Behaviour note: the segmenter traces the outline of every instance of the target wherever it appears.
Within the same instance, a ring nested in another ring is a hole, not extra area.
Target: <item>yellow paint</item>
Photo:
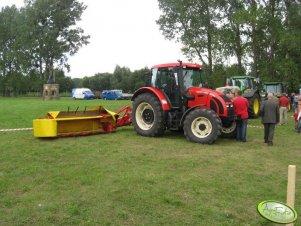
[[[56,137],[57,135],[57,122],[56,120],[42,119],[35,119],[37,120],[33,120],[34,136],[37,137]]]
[[[52,116],[50,117],[56,118],[60,112],[58,111],[54,111],[52,112],[48,112],[47,116]]]
[[[55,137],[66,134],[71,133],[77,133],[91,131],[97,131],[102,130],[108,125],[116,126],[116,122],[115,113],[107,110],[100,106],[98,107],[94,107],[87,110],[81,111],[61,111],[51,111],[47,113],[45,119],[37,119],[33,120],[33,124],[34,134],[35,137]]]
[[[254,114],[257,115],[259,111],[260,103],[259,105],[259,101],[256,97],[254,100],[253,107]]]

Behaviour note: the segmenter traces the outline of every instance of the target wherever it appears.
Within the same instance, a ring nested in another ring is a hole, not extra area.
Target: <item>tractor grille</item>
[[[227,107],[228,111],[228,117],[234,117],[234,109],[232,104],[231,106]]]
[[[226,95],[223,95],[221,96],[222,98],[227,104],[226,103],[228,112],[228,117],[232,118],[233,116],[234,118],[234,108],[232,102]],[[228,103],[231,102],[231,104]]]

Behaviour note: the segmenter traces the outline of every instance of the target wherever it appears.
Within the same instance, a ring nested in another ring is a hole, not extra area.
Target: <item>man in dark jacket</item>
[[[268,144],[269,145],[273,145],[273,139],[275,128],[277,123],[279,123],[279,106],[273,99],[273,95],[272,93],[268,93],[267,98],[267,100],[263,102],[260,108],[260,112],[259,113],[262,117],[262,122],[264,126],[264,142]]]

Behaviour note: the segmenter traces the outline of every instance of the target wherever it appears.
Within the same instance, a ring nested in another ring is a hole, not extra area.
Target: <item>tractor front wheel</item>
[[[184,127],[183,127],[186,138],[191,141],[198,143],[207,144],[211,144],[215,142],[217,138],[220,133],[221,125],[219,117],[218,117],[214,111],[207,109],[195,109],[188,114],[184,122]]]
[[[154,95],[150,93],[144,93],[135,98],[133,104],[132,117],[132,123],[136,132],[143,136],[159,136],[164,134],[165,128],[164,116],[162,106],[158,99]]]

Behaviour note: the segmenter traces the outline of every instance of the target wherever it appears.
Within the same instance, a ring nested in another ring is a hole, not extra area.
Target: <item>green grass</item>
[[[246,144],[226,139],[220,139],[213,145],[200,145],[187,141],[182,133],[167,132],[165,136],[158,138],[149,138],[138,136],[130,126],[117,129],[117,133],[88,136],[52,139],[43,139],[33,138],[32,131],[0,132],[0,225],[211,225],[275,225],[259,216],[256,209],[259,202],[270,199],[286,202],[287,176],[287,167],[291,164],[297,165],[296,210],[300,213],[300,184],[299,167],[301,162],[300,135],[293,131],[293,118],[289,117],[290,125],[277,127],[273,147],[267,147],[263,142],[263,129],[255,127],[248,128],[248,140]],[[102,105],[110,110],[116,110],[122,106],[131,104],[131,101],[106,101],[102,100],[76,101],[66,98],[56,101],[45,101],[35,98],[0,98],[0,128],[22,128],[32,127],[32,120],[44,116],[49,110],[65,110],[71,108]],[[249,120],[249,124],[260,126],[260,120]],[[295,224],[300,226],[301,222],[299,218]]]

